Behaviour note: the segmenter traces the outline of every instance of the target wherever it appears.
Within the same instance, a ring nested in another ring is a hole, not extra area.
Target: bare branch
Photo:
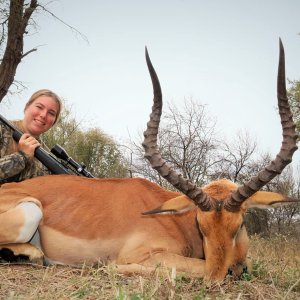
[[[28,51],[22,55],[22,59],[29,54],[38,50],[35,48],[32,49]]]
[[[39,7],[47,13],[51,15],[52,17],[60,22],[66,26],[73,32],[77,35],[79,35],[88,45],[89,43],[88,38],[82,33],[72,26],[65,22],[50,11],[44,6],[40,4],[38,4]]]

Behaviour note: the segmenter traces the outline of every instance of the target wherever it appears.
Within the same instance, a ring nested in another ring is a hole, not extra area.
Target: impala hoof
[[[31,263],[36,264],[43,265],[44,254],[41,250],[30,244],[26,243],[24,244],[13,244],[1,245],[0,248],[0,258],[2,262],[17,263]]]

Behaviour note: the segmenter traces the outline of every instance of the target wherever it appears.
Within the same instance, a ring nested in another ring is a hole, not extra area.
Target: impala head
[[[245,211],[251,207],[271,207],[282,202],[292,202],[296,201],[280,194],[270,192],[258,191],[280,173],[291,162],[293,153],[297,150],[296,144],[297,136],[288,101],[285,84],[285,67],[283,46],[280,39],[280,54],[278,71],[277,90],[279,114],[281,119],[283,140],[279,153],[274,160],[254,177],[247,182],[239,186],[227,180],[221,180],[215,181],[201,188],[189,180],[184,178],[168,165],[158,152],[157,137],[162,109],[162,95],[159,81],[146,50],[146,59],[153,86],[154,96],[152,111],[144,136],[145,138],[143,144],[145,151],[145,157],[149,160],[152,167],[175,187],[185,195],[174,198],[166,202],[161,206],[143,214],[177,214],[186,212],[192,209],[197,209],[197,219],[199,230],[203,238],[203,246],[206,263],[206,278],[216,280],[223,280],[229,269],[238,275],[242,272],[248,249],[248,238],[243,221]]]

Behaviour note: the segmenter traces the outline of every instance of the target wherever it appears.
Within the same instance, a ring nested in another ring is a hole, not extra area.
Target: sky
[[[0,112],[9,119],[22,118],[24,105],[32,93],[41,88],[49,88],[61,96],[72,108],[74,115],[88,127],[98,127],[120,143],[135,137],[144,130],[149,117],[153,99],[152,88],[144,57],[144,49],[146,45],[153,64],[159,77],[162,88],[164,103],[173,103],[180,108],[183,104],[186,97],[205,105],[207,113],[216,120],[217,130],[227,139],[234,137],[237,132],[246,130],[256,140],[261,151],[268,151],[275,155],[281,146],[281,129],[277,111],[276,86],[279,46],[279,38],[283,40],[286,56],[286,76],[292,80],[300,80],[300,17],[300,0],[205,0],[141,0],[111,1],[93,0],[86,1],[72,0],[43,2],[47,9],[76,30],[72,30],[46,12],[41,12],[35,16],[38,27],[30,36],[25,38],[24,51],[37,47],[38,51],[26,56],[18,68],[15,79],[22,82],[28,88],[20,94],[5,99],[0,105]],[[296,152],[295,161],[300,162],[300,155]]]

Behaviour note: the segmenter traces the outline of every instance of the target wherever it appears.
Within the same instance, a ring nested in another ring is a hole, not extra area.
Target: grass
[[[154,274],[147,276],[132,276],[128,277],[116,274],[113,268],[108,266],[74,268],[63,266],[57,266],[43,267],[31,265],[22,265],[4,264],[0,266],[0,299],[8,299],[12,300],[19,299],[104,299],[123,300],[158,299],[190,299],[194,300],[211,299],[300,299],[300,241],[288,240],[282,236],[277,236],[269,240],[256,237],[251,237],[251,247],[249,253],[253,266],[252,274],[246,274],[240,281],[234,281],[229,277],[220,285],[205,285],[201,278],[191,278],[186,275],[176,274],[175,270],[170,270],[169,276],[162,276],[158,269]]]

